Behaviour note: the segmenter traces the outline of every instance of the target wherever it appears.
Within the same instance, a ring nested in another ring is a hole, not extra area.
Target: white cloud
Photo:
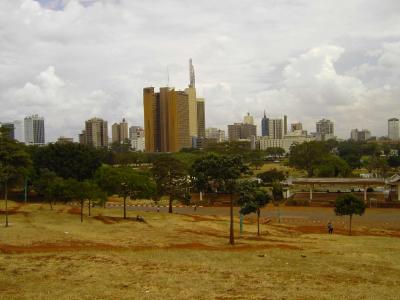
[[[398,107],[400,74],[400,23],[398,19],[398,1],[353,0],[339,3],[333,0],[319,1],[232,0],[216,1],[207,0],[182,4],[180,0],[133,1],[129,0],[41,0],[42,5],[32,0],[0,1],[0,74],[7,74],[0,77],[0,121],[21,119],[27,114],[37,113],[45,117],[50,141],[62,134],[76,137],[85,120],[96,115],[112,123],[125,117],[133,124],[142,124],[142,88],[146,86],[162,86],[167,84],[167,68],[170,74],[170,85],[182,90],[188,84],[187,59],[193,57],[196,69],[198,93],[206,96],[207,125],[222,127],[231,122],[239,121],[247,111],[260,118],[265,108],[273,117],[288,114],[289,120],[305,122],[311,132],[318,117],[325,117],[334,120],[340,136],[347,137],[352,127],[369,127],[377,135],[386,134],[386,118],[400,115]]]

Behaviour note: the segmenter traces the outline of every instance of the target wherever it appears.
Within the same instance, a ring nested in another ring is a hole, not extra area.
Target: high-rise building
[[[273,139],[282,139],[284,136],[284,120],[280,119],[269,119],[268,122],[269,135],[268,136]]]
[[[334,131],[334,123],[331,121],[327,119],[322,119],[316,123],[316,139],[319,140],[325,141],[326,140],[333,139],[335,138]]]
[[[269,136],[269,120],[266,116],[266,114],[264,110],[264,115],[261,121],[261,135],[264,136]]]
[[[288,132],[287,121],[287,117],[288,116],[284,115],[284,134],[285,136]]]
[[[291,129],[292,133],[294,131],[303,130],[303,127],[301,122],[297,122],[299,123],[292,123],[291,125]]]
[[[185,89],[185,94],[186,93],[188,97],[189,117],[189,133],[191,137],[197,137],[198,131],[197,124],[198,126],[197,115],[197,104],[196,91],[195,87],[189,86],[189,87]]]
[[[254,121],[253,116],[252,117],[248,111],[247,115],[244,116],[244,120],[243,123],[246,124],[254,125]]]
[[[122,143],[129,138],[128,133],[128,124],[124,118],[121,123],[114,123],[112,126],[112,143],[117,143],[121,144]]]
[[[160,93],[155,93],[153,87],[143,89],[144,114],[145,148],[147,152],[176,152],[184,148],[190,148],[192,144],[189,129],[189,107],[188,94],[182,91],[176,91],[169,87],[160,88]]]
[[[225,131],[217,128],[207,128],[205,131],[205,135],[207,139],[211,140],[215,140],[215,142],[224,142],[226,138],[225,137]]]
[[[31,115],[33,116],[28,116],[24,118],[24,127],[25,143],[28,145],[44,145],[45,143],[45,131],[44,118],[37,115]]]
[[[232,141],[244,139],[249,139],[253,136],[257,136],[257,134],[256,125],[240,123],[235,123],[231,125],[228,125],[228,133],[229,141]]]
[[[129,127],[129,139],[131,140],[144,137],[145,136],[143,127],[139,126],[133,126]]]
[[[350,138],[355,141],[366,141],[370,139],[371,138],[371,134],[369,130],[365,129],[363,129],[360,131],[357,129],[352,129],[351,131]]]
[[[392,140],[397,141],[400,139],[400,134],[399,119],[397,118],[392,118],[388,120],[388,138]]]
[[[85,135],[85,143],[89,145],[91,145],[97,148],[100,147],[107,147],[108,145],[108,126],[107,122],[100,118],[95,118],[85,121],[85,131],[84,129]]]
[[[205,103],[203,98],[197,98],[197,131],[198,129],[197,136],[200,138],[204,138],[205,136]]]
[[[82,144],[87,144],[86,137],[86,132],[87,131],[83,130],[82,131],[79,135],[78,140],[79,138],[79,143]]]

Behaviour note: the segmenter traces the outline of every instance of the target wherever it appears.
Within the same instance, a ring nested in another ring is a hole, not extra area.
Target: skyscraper
[[[252,117],[248,111],[247,115],[244,116],[244,120],[243,123],[246,124],[254,125],[254,121],[253,116]]]
[[[231,125],[228,125],[228,135],[229,141],[233,141],[243,139],[249,139],[253,136],[257,135],[256,129],[256,125],[240,123],[235,123]]]
[[[200,138],[204,138],[205,136],[205,106],[204,99],[202,98],[197,98],[197,130],[198,128],[197,136]]]
[[[352,129],[351,131],[350,138],[355,141],[366,141],[371,138],[371,134],[369,130],[365,129],[363,129],[360,131],[357,129]]]
[[[331,121],[327,119],[322,119],[316,123],[316,136],[317,140],[321,140],[323,141],[336,138],[335,137],[334,134],[334,123]]]
[[[400,137],[400,130],[399,123],[399,119],[395,118],[392,118],[388,120],[388,138],[395,141],[398,141]]]
[[[268,128],[269,132],[268,136],[273,139],[282,139],[284,136],[284,121],[281,119],[269,119],[268,122]]]
[[[262,136],[269,136],[269,120],[266,116],[266,114],[264,110],[264,115],[261,121],[261,132]]]
[[[189,128],[189,107],[188,94],[182,91],[176,91],[168,87],[160,88],[160,93],[154,93],[154,88],[150,87],[143,90],[144,111],[145,145],[146,152],[176,152],[184,148],[189,148],[192,146]]]
[[[284,134],[285,136],[288,132],[287,127],[287,117],[288,116],[284,115]]]
[[[194,67],[192,61],[192,59],[189,59],[189,68],[190,80],[189,87],[194,88],[195,88],[195,74]]]
[[[85,136],[85,143],[93,146],[97,148],[100,147],[107,147],[108,145],[108,126],[107,122],[100,118],[95,118],[85,121],[85,132],[84,130]]]
[[[37,115],[31,115],[33,116],[28,116],[24,119],[24,123],[25,143],[28,145],[44,145],[45,143],[45,131],[44,118]]]
[[[133,126],[129,127],[129,139],[131,140],[144,137],[144,131],[143,127],[139,126]]]
[[[128,133],[128,124],[124,118],[118,125],[118,123],[114,123],[112,126],[112,143],[117,143],[121,144],[122,143],[127,139],[129,138]]]
[[[10,122],[6,122],[8,123],[0,123],[0,127],[6,129],[6,135],[9,139],[14,140],[15,138],[15,130],[14,123]]]
[[[294,131],[303,130],[303,127],[301,122],[297,122],[299,123],[292,123],[291,125],[291,129],[292,133]]]

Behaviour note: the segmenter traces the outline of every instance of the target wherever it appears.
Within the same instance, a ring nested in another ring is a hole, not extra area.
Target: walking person
[[[333,234],[333,228],[334,230],[332,222],[330,220],[327,225],[328,231],[329,234]]]

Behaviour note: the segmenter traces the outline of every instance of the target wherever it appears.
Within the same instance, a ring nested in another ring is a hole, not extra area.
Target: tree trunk
[[[171,213],[173,212],[172,207],[172,196],[173,195],[169,194],[169,207],[168,212]]]
[[[230,200],[230,232],[229,243],[232,245],[234,245],[234,230],[233,207],[233,194],[231,191]]]
[[[5,227],[8,227],[9,223],[8,225],[8,183],[6,179],[5,183],[4,188],[5,186]]]
[[[349,231],[349,235],[353,234],[352,233],[352,214],[350,214],[350,218]]]
[[[126,219],[126,198],[128,197],[124,196],[123,200],[124,198],[124,219]]]
[[[260,208],[257,208],[257,235],[260,236]]]
[[[49,203],[51,210],[53,210],[53,206],[52,201],[53,200],[49,199]]]
[[[81,200],[81,212],[80,210],[81,224],[83,221],[83,208],[84,202],[85,201]]]
[[[88,215],[91,216],[91,199],[89,199],[88,204]]]

